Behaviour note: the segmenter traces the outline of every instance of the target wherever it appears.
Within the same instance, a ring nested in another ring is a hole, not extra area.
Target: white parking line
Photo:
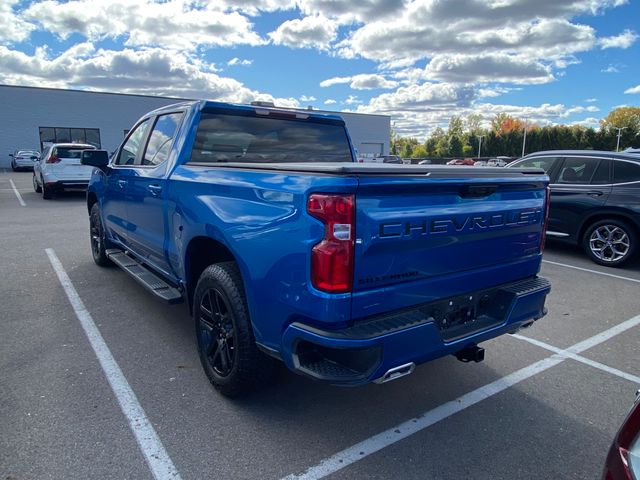
[[[26,205],[21,195],[17,189],[12,179],[9,179],[10,183],[15,194],[21,206],[25,207]]]
[[[62,286],[85,333],[94,351],[123,412],[151,471],[156,480],[163,480],[167,479],[180,480],[180,476],[138,400],[120,368],[110,351],[89,313],[74,287],[53,249],[45,250]]]
[[[582,363],[620,377],[640,385],[640,377],[628,373],[598,362],[591,360],[587,358],[553,346],[532,338],[513,333],[512,337],[527,342],[565,357]]]
[[[547,260],[542,260],[542,262],[558,266],[560,266],[577,270],[601,275],[610,277],[629,281],[637,283],[640,283],[640,279],[631,278],[613,274],[585,268],[575,266]]]
[[[435,408],[419,416],[402,423],[352,446],[325,459],[317,465],[310,468],[300,475],[293,474],[284,478],[287,480],[296,480],[300,479],[313,480],[320,479],[336,472],[366,457],[387,447],[472,406],[542,372],[565,361],[570,356],[557,353],[530,365]],[[640,314],[601,333],[580,342],[565,350],[565,354],[578,354],[640,324]]]

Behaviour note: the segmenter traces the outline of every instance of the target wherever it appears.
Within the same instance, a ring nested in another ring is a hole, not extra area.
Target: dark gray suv
[[[640,236],[640,157],[636,155],[601,151],[544,151],[532,154],[512,163],[508,167],[532,167],[543,168],[549,175],[551,182],[551,198],[547,236],[582,245],[588,256],[596,263],[607,266],[620,266],[635,254]]]

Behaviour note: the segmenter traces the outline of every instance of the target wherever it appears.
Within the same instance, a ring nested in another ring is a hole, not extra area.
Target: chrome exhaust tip
[[[374,381],[374,383],[380,384],[395,380],[413,373],[415,367],[415,363],[411,362],[390,369],[383,375]]]

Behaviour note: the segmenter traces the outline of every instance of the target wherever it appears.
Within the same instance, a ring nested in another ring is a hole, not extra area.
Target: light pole
[[[527,133],[527,121],[525,118],[524,127],[524,132],[522,150],[522,155],[520,156],[524,157],[525,153],[525,149]]]
[[[479,140],[479,141],[478,157],[477,158],[479,159],[481,155],[481,152],[482,140],[484,137],[484,135],[478,135],[477,137]]]
[[[617,140],[616,151],[617,153],[619,151],[619,147],[621,135],[621,130],[628,128],[626,127],[611,127],[618,130],[617,136]]]

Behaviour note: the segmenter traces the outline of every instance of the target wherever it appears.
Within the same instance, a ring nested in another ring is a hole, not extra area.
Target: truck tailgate
[[[539,269],[547,179],[541,172],[520,172],[496,171],[495,176],[476,176],[478,169],[459,167],[425,175],[387,176],[383,175],[360,176],[356,200],[356,230],[354,279],[352,311],[354,318],[360,318],[386,311],[402,308],[501,284],[535,275]]]

